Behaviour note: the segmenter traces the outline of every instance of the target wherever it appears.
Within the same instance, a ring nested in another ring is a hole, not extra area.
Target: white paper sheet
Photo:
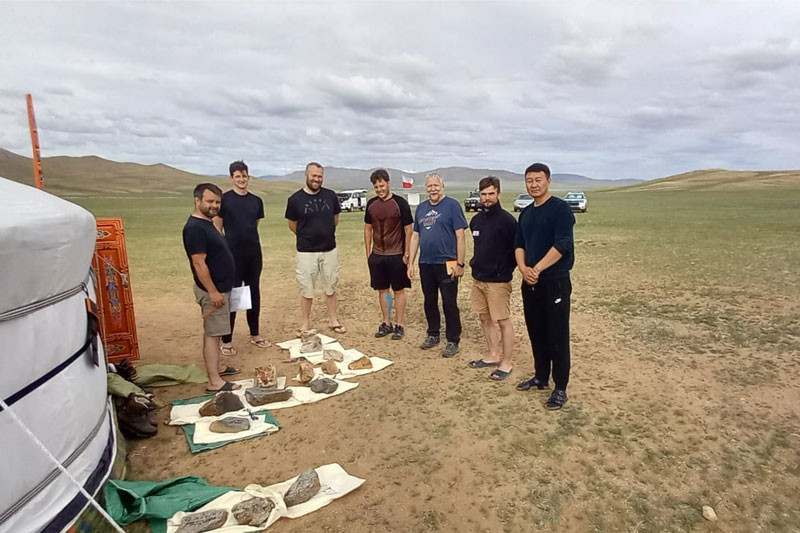
[[[242,285],[241,287],[234,287],[231,292],[230,303],[230,308],[231,312],[247,310],[252,308],[251,294],[250,287],[246,285]]]

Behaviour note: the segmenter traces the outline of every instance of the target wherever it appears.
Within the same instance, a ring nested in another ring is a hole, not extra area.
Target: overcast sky
[[[315,159],[326,165],[365,168],[385,166],[414,171],[453,165],[521,171],[532,161],[548,162],[554,172],[574,172],[597,178],[654,178],[699,168],[800,169],[800,1],[754,2],[557,2],[500,4],[416,3],[240,4],[0,3],[0,147],[30,155],[24,94],[33,93],[43,155],[96,155],[114,160],[167,164],[199,173],[224,174],[230,161],[243,157],[255,175],[288,173]]]

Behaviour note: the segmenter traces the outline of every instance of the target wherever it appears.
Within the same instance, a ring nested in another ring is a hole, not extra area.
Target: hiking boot
[[[448,341],[442,353],[442,357],[449,358],[455,356],[459,350],[459,346],[458,342]]]
[[[390,324],[382,323],[379,327],[377,332],[373,335],[377,338],[381,338],[393,333],[393,329]]]
[[[544,406],[549,410],[557,410],[562,408],[567,401],[567,395],[565,390],[554,389],[550,397]]]
[[[516,389],[520,391],[526,391],[535,388],[539,390],[542,390],[548,387],[549,385],[547,381],[543,381],[535,377],[531,377],[533,378],[517,383]]]
[[[440,343],[440,338],[438,335],[434,336],[430,334],[420,346],[421,349],[426,350],[432,348]]]
[[[392,340],[401,340],[404,336],[404,327],[398,324],[394,326],[394,331],[392,336]]]

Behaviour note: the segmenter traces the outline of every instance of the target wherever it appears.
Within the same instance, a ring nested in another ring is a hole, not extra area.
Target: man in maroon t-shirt
[[[371,287],[379,292],[379,299],[383,320],[374,336],[380,338],[392,334],[392,340],[401,340],[404,335],[404,315],[407,301],[405,291],[411,284],[407,274],[407,269],[413,219],[408,202],[402,197],[392,194],[390,187],[390,177],[385,169],[376,169],[369,178],[377,195],[370,199],[366,206],[365,217],[364,241],[371,281]],[[397,323],[392,327],[387,298],[390,288],[394,291],[394,295]]]

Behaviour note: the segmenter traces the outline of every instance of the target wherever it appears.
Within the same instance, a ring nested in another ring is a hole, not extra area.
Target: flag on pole
[[[414,182],[413,178],[407,177],[403,175],[402,178],[402,187],[405,188],[412,188],[413,186],[413,182]]]

